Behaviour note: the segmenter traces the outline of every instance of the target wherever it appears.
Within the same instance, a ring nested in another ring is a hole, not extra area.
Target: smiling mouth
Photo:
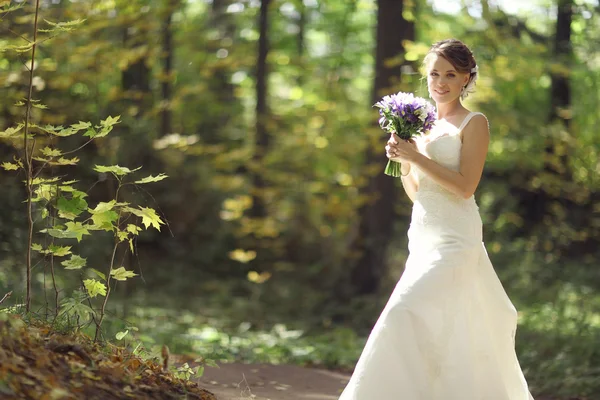
[[[449,91],[445,91],[435,90],[435,92],[441,95],[445,95],[445,94],[449,93]]]

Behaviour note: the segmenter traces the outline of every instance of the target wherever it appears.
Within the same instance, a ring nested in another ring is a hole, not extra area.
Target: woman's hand
[[[386,152],[386,156],[390,159],[400,159],[400,161],[409,162],[413,161],[418,153],[415,140],[414,139],[404,140],[400,139],[395,133],[392,133],[389,139],[385,148]]]

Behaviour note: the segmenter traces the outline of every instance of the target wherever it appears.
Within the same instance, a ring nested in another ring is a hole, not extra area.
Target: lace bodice
[[[468,200],[463,198],[446,189],[433,180],[416,166],[412,167],[419,186],[414,206],[413,218],[423,223],[429,220],[442,218],[451,223],[456,220],[465,217],[464,212],[470,213],[479,210],[472,195]],[[437,163],[454,171],[459,171],[462,145],[460,132],[477,113],[471,112],[458,128],[446,122],[438,121],[434,126],[431,132],[425,137],[419,137],[416,141],[417,147],[420,152]]]

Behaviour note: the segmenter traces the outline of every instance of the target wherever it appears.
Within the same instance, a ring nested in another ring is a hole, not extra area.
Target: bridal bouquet
[[[411,93],[398,92],[399,93],[386,96],[374,105],[378,108],[381,116],[379,123],[382,129],[390,133],[396,133],[402,140],[409,140],[415,136],[427,133],[432,127],[436,118],[435,109],[429,102],[420,97],[416,97]],[[389,160],[384,172],[387,175],[395,177],[401,176],[401,164],[393,160]]]

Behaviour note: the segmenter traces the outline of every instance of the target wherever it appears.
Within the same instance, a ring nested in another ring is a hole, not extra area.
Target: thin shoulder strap
[[[462,130],[475,115],[479,115],[479,114],[483,115],[482,113],[478,112],[470,112],[465,118],[458,129],[459,132],[462,131]]]

